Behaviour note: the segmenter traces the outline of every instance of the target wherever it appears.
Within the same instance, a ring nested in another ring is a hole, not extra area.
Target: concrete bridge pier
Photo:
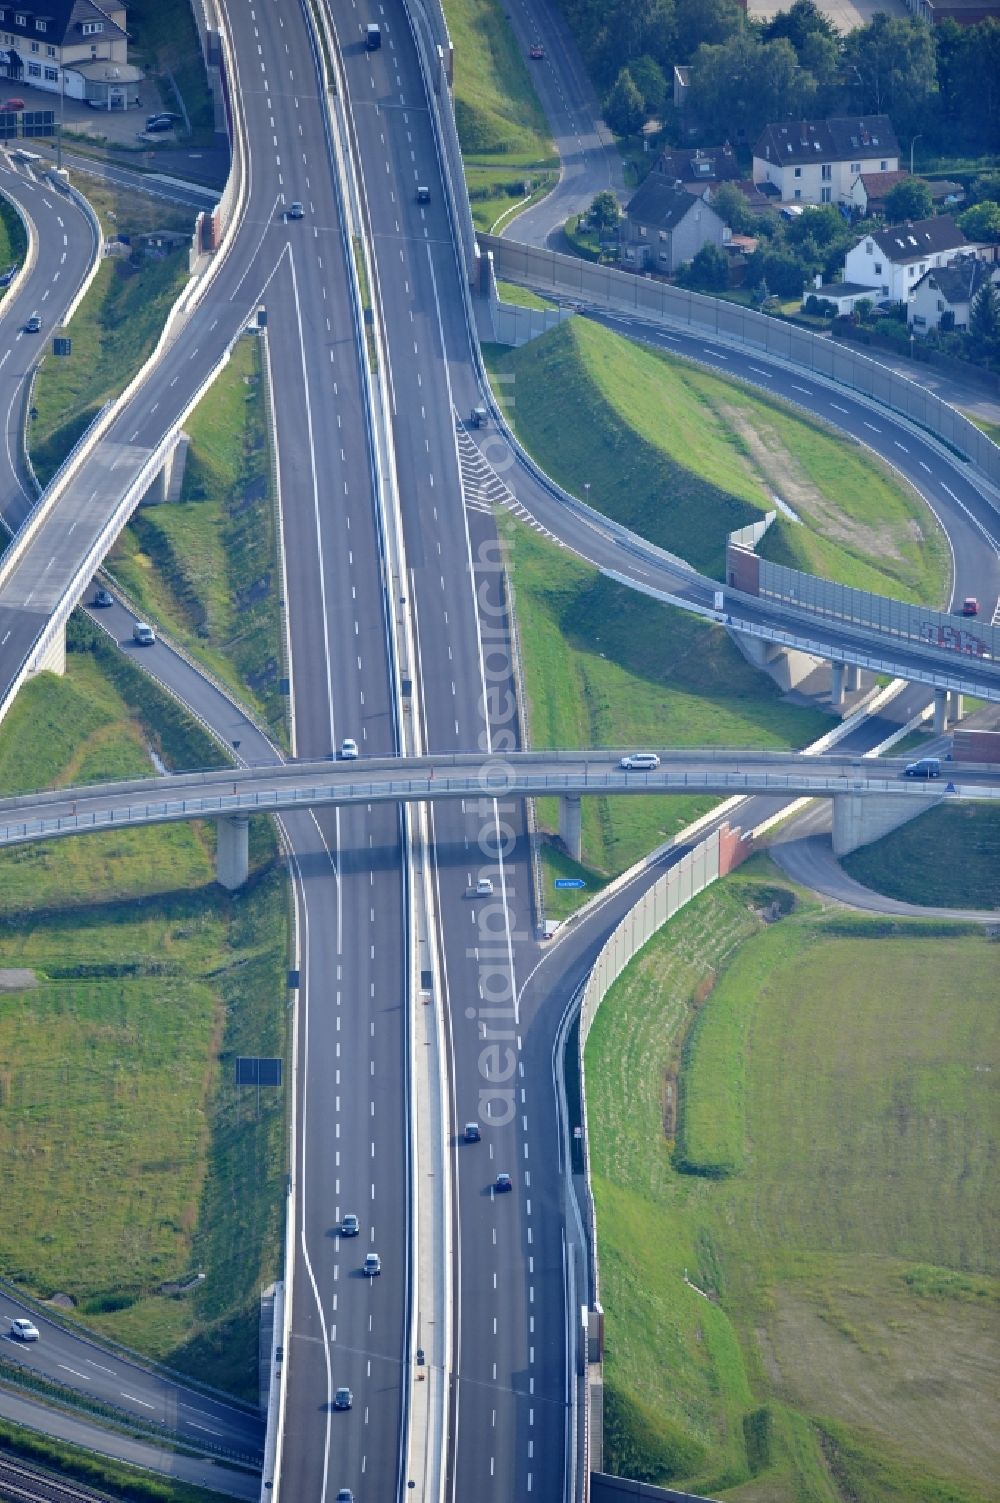
[[[845,681],[847,664],[834,660],[831,664],[831,706],[836,709],[843,708],[845,692]]]
[[[560,814],[559,831],[560,839],[572,859],[578,862],[582,861],[582,808],[580,795],[567,795],[560,798]]]
[[[859,664],[845,664],[845,688],[848,693],[859,692],[861,685],[861,669]]]
[[[240,815],[220,817],[216,821],[217,837],[216,878],[220,885],[234,892],[246,883],[249,870],[248,817]]]
[[[952,723],[956,723],[962,719],[964,712],[964,695],[959,691],[952,691],[949,695],[949,713],[948,718]]]
[[[936,737],[945,733],[947,723],[948,691],[941,689],[935,689],[933,707],[933,732]]]
[[[847,794],[833,796],[833,815],[832,840],[834,855],[841,856],[877,840],[886,834],[924,813],[942,800],[917,799],[898,795],[854,795]]]
[[[180,497],[190,439],[186,432],[180,431],[161,469],[148,488],[142,500],[142,505],[153,505],[179,501]]]

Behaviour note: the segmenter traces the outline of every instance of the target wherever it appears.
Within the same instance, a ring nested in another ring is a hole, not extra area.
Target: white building
[[[779,191],[782,202],[807,204],[850,203],[854,183],[861,175],[891,172],[899,169],[899,146],[887,115],[839,117],[816,121],[794,121],[767,125],[753,151],[753,179],[756,184],[769,183]]]
[[[932,268],[945,266],[961,251],[969,248],[969,243],[950,215],[941,215],[934,218],[881,228],[865,236],[847,253],[844,263],[844,280],[871,288],[874,301],[906,302],[917,283]]]
[[[0,0],[0,75],[9,86],[23,85],[85,101],[101,109],[127,109],[134,98],[142,72],[127,61],[126,11],[120,0],[37,0]]]

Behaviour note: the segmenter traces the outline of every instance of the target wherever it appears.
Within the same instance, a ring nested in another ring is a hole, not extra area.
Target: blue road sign
[[[584,888],[586,884],[583,879],[575,878],[555,878],[554,883],[555,889],[579,889]]]

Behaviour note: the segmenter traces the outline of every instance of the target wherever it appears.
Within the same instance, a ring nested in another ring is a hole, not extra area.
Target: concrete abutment
[[[223,816],[216,820],[217,837],[216,878],[220,885],[232,892],[246,884],[249,872],[249,844],[248,833],[249,821],[247,816]]]

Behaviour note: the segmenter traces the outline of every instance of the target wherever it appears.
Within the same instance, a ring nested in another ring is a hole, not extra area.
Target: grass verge
[[[132,1503],[191,1503],[218,1503],[219,1494],[165,1477],[158,1477],[144,1470],[25,1429],[0,1418],[0,1455],[42,1467],[64,1479],[98,1488],[112,1497]]]
[[[786,703],[771,680],[751,669],[721,629],[620,586],[504,513],[498,520],[507,549],[521,639],[531,743],[537,747],[649,745],[780,747],[805,745],[829,727],[826,715]],[[549,843],[542,849],[546,868],[546,910],[553,918],[564,917],[610,878],[671,837],[717,801],[708,795],[583,800],[584,868],[579,868]],[[538,804],[541,828],[550,834],[558,830],[557,800],[542,800]],[[580,875],[588,884],[583,891],[555,890],[555,878]]]
[[[536,96],[527,64],[498,0],[445,0],[445,14],[455,49],[455,113],[473,216],[477,228],[487,230],[508,207],[536,194],[541,183],[555,182],[559,164],[543,112]]]
[[[74,1301],[69,1317],[243,1397],[255,1397],[258,1293],[277,1267],[285,1165],[283,1101],[275,1094],[240,1096],[232,1083],[235,1054],[283,1054],[285,1045],[286,888],[269,822],[251,825],[251,881],[241,893],[225,894],[214,883],[212,827],[195,824],[123,831],[13,849],[0,855],[0,967],[19,972],[0,993],[0,1146],[6,1185],[21,1211],[0,1223],[0,1261],[9,1277],[42,1299],[60,1291]],[[0,787],[15,792],[29,769],[33,782],[57,785],[150,772],[152,747],[171,766],[195,766],[212,758],[203,734],[90,627],[75,630],[65,679],[41,675],[27,685],[0,731]],[[200,1271],[206,1278],[186,1296],[178,1286]]]
[[[850,876],[870,888],[899,900],[927,906],[973,909],[1000,909],[1000,809],[995,804],[970,802],[958,804],[944,803],[883,838],[844,857],[841,863]]]
[[[529,289],[498,280],[497,285],[498,295],[502,301],[528,308],[540,310],[554,309],[557,305],[551,301],[540,296]]]
[[[178,641],[260,714],[277,740],[286,740],[287,697],[285,688],[279,601],[282,593],[261,343],[256,336],[246,336],[234,346],[232,357],[185,424],[191,441],[179,503],[139,508],[109,555],[109,567],[127,590],[143,616],[166,625]]]
[[[45,357],[31,392],[37,416],[32,423],[29,439],[30,455],[41,484],[45,486],[68,451],[93,420],[102,405],[122,390],[153,350],[168,313],[188,279],[187,254],[182,248],[159,260],[147,259],[138,247],[128,256],[105,259],[71,323],[72,353],[67,357]],[[151,202],[140,195],[92,187],[88,181],[85,190],[98,213],[105,235],[121,234],[133,238],[154,228],[192,228],[192,216]]]
[[[855,586],[932,603],[942,600],[949,569],[945,542],[925,505],[865,450],[779,402],[630,341],[587,320],[576,317],[520,349],[491,357],[491,371],[506,378],[495,389],[523,443],[555,479],[602,511],[717,577],[722,573],[726,534],[772,508],[775,492],[804,520],[800,526],[780,516],[760,548],[768,557]]]
[[[27,253],[27,236],[21,219],[11,203],[6,199],[0,199],[0,271],[12,265],[22,264]],[[1,295],[6,296],[6,288]]]
[[[174,90],[183,102],[192,130],[186,144],[211,144],[214,137],[214,106],[209,88],[199,39],[190,5],[184,0],[133,0],[129,7],[130,60],[146,67],[162,80],[166,109],[177,110],[178,106],[169,99]]]
[[[990,1229],[997,1211],[995,1088],[999,1048],[992,941],[968,928],[827,915],[760,856],[695,901],[649,943],[608,994],[587,1042],[586,1078],[606,1329],[606,1462],[610,1471],[749,1503],[839,1503],[846,1497],[889,1503],[986,1503],[1000,1474],[997,1396],[985,1376],[1000,1328],[1000,1290]]]

